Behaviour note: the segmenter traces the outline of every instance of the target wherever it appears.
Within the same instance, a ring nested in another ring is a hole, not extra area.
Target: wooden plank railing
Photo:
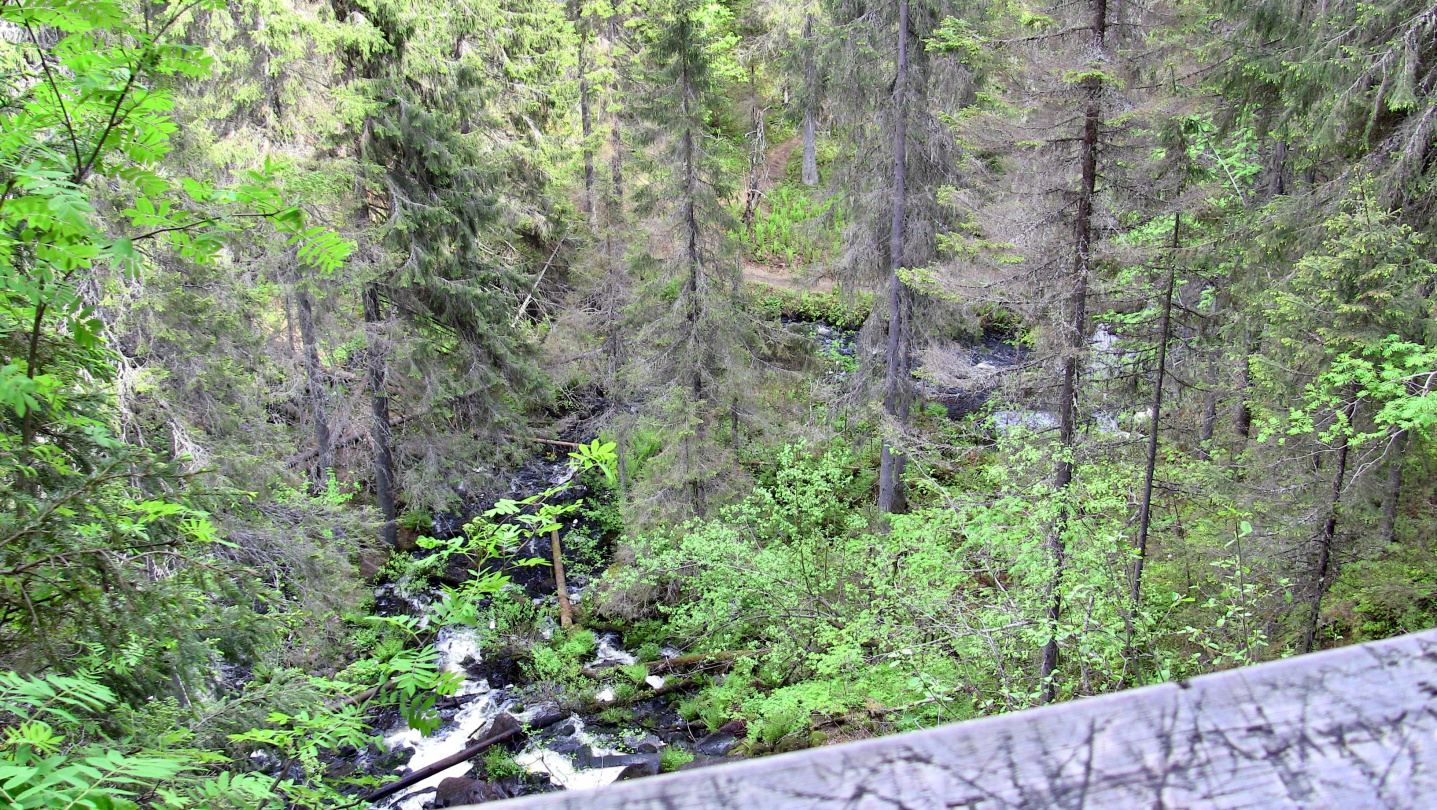
[[[926,730],[619,783],[596,790],[539,795],[483,805],[484,810],[670,810],[725,808],[790,810],[974,808],[1437,808],[1437,630],[1419,633],[1195,678]]]

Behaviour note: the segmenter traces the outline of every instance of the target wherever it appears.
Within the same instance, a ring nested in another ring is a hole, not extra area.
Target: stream
[[[402,776],[455,755],[478,740],[518,722],[528,733],[498,745],[507,748],[505,773],[488,774],[482,754],[429,777],[369,806],[374,810],[426,810],[551,791],[587,789],[661,772],[667,748],[682,749],[683,769],[728,761],[741,733],[707,732],[701,725],[692,727],[673,709],[682,693],[666,690],[664,677],[650,674],[638,689],[652,694],[619,701],[614,687],[628,677],[617,669],[637,662],[617,632],[595,633],[595,648],[584,670],[599,683],[593,696],[576,710],[554,702],[552,685],[530,682],[518,660],[524,647],[549,639],[558,628],[547,618],[516,649],[512,643],[485,650],[481,628],[448,625],[439,631],[434,642],[440,666],[463,679],[455,694],[436,701],[442,724],[426,737],[391,713],[381,749],[364,762],[369,773]],[[960,373],[945,385],[922,382],[925,398],[944,405],[950,418],[959,419],[989,406],[1005,373],[1025,365],[1029,353],[1003,334],[987,333],[979,340],[945,348]],[[566,480],[572,474],[566,459],[546,457],[532,460],[513,473],[507,489],[469,496],[461,513],[436,516],[431,533],[439,538],[458,536],[465,522],[503,498],[522,499]],[[612,540],[581,518],[567,524],[563,536],[570,600],[578,607],[589,594],[589,572],[602,571],[612,552]],[[557,602],[550,566],[510,568],[511,588],[538,606]],[[1039,431],[1056,428],[1057,418],[1047,410],[991,410],[987,417],[993,431],[1017,428]],[[821,324],[804,324],[822,353],[834,359],[856,357],[856,332]],[[437,589],[406,597],[390,582],[376,588],[377,612],[422,615]],[[551,551],[547,536],[527,541],[515,557],[549,560]],[[1114,344],[1110,334],[1094,335],[1095,363],[1104,363]],[[440,579],[454,585],[468,575],[467,570],[450,568]],[[1104,414],[1093,414],[1101,429],[1116,430],[1116,421]],[[668,646],[661,651],[666,660],[683,654]],[[562,498],[586,496],[578,485]]]
[[[631,697],[621,711],[602,716],[617,701],[615,686],[628,678],[616,668],[637,663],[617,632],[595,632],[595,649],[585,664],[601,685],[579,711],[564,708],[548,697],[553,691],[544,684],[528,682],[512,645],[485,650],[481,628],[448,625],[438,631],[434,644],[441,668],[459,675],[463,681],[454,695],[436,701],[442,724],[428,736],[408,727],[396,714],[390,716],[381,751],[368,759],[370,773],[404,776],[458,753],[473,743],[516,721],[530,732],[519,741],[503,743],[518,773],[486,774],[484,754],[453,766],[370,805],[375,810],[418,810],[482,802],[547,791],[585,789],[658,773],[666,748],[682,748],[687,768],[724,760],[736,739],[731,735],[707,735],[703,726],[692,727],[671,707],[676,693]],[[436,535],[458,534],[466,520],[488,509],[498,498],[523,498],[552,486],[571,474],[566,460],[534,459],[515,473],[507,491],[485,493],[469,501],[461,514],[436,516],[433,529]],[[562,538],[566,558],[577,570],[601,570],[613,548],[598,528],[579,518],[568,523]],[[539,606],[556,602],[550,566],[514,567],[511,588]],[[378,611],[421,615],[437,590],[405,598],[391,582],[376,588]],[[570,601],[583,604],[591,581],[582,572],[568,576]],[[527,542],[515,557],[549,559],[549,540],[544,538]],[[525,643],[538,644],[558,630],[550,619],[540,623]],[[657,690],[666,685],[663,677],[651,674],[640,689]],[[666,646],[662,657],[675,658],[683,652]],[[563,497],[582,498],[584,489],[577,487]],[[581,550],[571,558],[570,538],[585,536],[571,548]],[[462,572],[446,571],[447,580],[462,577]]]

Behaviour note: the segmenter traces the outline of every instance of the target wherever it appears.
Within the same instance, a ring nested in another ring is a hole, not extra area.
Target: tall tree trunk
[[[816,60],[813,53],[813,15],[808,13],[805,18],[802,35],[805,49],[804,71],[805,75],[804,112],[802,124],[802,173],[801,178],[804,185],[811,187],[818,185],[820,180],[816,161],[816,112],[818,105],[818,86]]]
[[[1249,337],[1246,342],[1244,354],[1240,360],[1238,387],[1239,399],[1234,419],[1234,424],[1237,435],[1244,440],[1251,436],[1252,413],[1249,401],[1251,382],[1251,359],[1257,348],[1256,341]]]
[[[1268,192],[1270,198],[1285,195],[1285,185],[1284,176],[1287,151],[1287,142],[1279,140],[1275,145],[1268,183]]]
[[[1211,445],[1214,435],[1217,418],[1218,384],[1217,363],[1211,352],[1208,353],[1202,418],[1199,427],[1199,445],[1196,451],[1196,456],[1203,461],[1211,461]]]
[[[312,300],[306,287],[299,282],[297,270],[295,292],[298,311],[298,317],[305,363],[307,393],[316,439],[316,465],[313,470],[314,480],[323,486],[327,474],[334,464],[330,432],[326,415],[327,400],[319,358]]]
[[[1325,520],[1318,538],[1318,558],[1314,569],[1307,621],[1301,645],[1301,653],[1311,652],[1315,646],[1320,617],[1321,604],[1326,592],[1329,588],[1334,571],[1333,556],[1339,517],[1339,509],[1346,477],[1350,445],[1347,433],[1344,429],[1338,444],[1336,467]],[[1349,384],[1347,392],[1348,401],[1342,412],[1349,427],[1353,422],[1358,404],[1358,387],[1355,381]]]
[[[579,76],[581,131],[583,142],[584,174],[585,193],[584,202],[585,212],[592,226],[596,220],[594,151],[591,138],[592,134],[591,94],[587,69],[588,33],[587,26],[581,18],[578,22],[580,30],[577,59],[577,69]]]
[[[294,317],[293,311],[294,307],[292,294],[287,292],[283,296],[285,311],[287,340],[291,358],[295,355],[296,351]]]
[[[749,86],[752,147],[749,162],[749,180],[741,222],[747,227],[752,221],[761,196],[762,184],[767,172],[766,141],[764,123],[758,90],[756,84],[756,68],[751,62],[749,68]]]
[[[1101,132],[1103,83],[1100,74],[1092,74],[1082,82],[1087,99],[1080,152],[1081,178],[1075,225],[1074,260],[1075,285],[1072,297],[1069,345],[1064,359],[1060,409],[1060,441],[1062,448],[1055,475],[1054,486],[1058,497],[1059,511],[1047,543],[1053,570],[1046,591],[1048,606],[1045,616],[1051,633],[1041,652],[1039,676],[1043,684],[1042,699],[1045,704],[1054,701],[1058,693],[1055,675],[1059,660],[1057,632],[1062,612],[1061,583],[1066,561],[1065,535],[1071,506],[1066,503],[1068,488],[1073,481],[1077,414],[1076,406],[1077,378],[1084,346],[1088,278],[1091,267],[1092,225],[1097,178],[1097,158]],[[1094,0],[1094,43],[1099,54],[1104,50],[1107,21],[1107,0]]]
[[[382,538],[389,547],[397,547],[397,514],[394,484],[394,470],[388,396],[386,390],[387,354],[379,327],[383,320],[378,287],[372,284],[366,287],[363,296],[363,313],[369,335],[369,344],[367,356],[367,386],[370,392],[372,416],[371,436],[374,459],[376,502],[383,518]]]
[[[1152,496],[1155,471],[1160,419],[1162,410],[1168,344],[1171,332],[1171,314],[1176,272],[1176,259],[1174,255],[1170,261],[1159,328],[1158,358],[1149,427],[1144,478],[1140,504],[1138,531],[1132,588],[1133,609],[1135,613],[1140,605],[1142,578],[1150,525]],[[1180,214],[1175,214],[1172,241],[1174,253],[1178,246],[1180,222]]]
[[[894,177],[892,191],[893,211],[890,238],[890,266],[884,410],[894,424],[889,430],[901,429],[907,422],[908,397],[903,373],[907,363],[902,355],[906,347],[906,295],[900,275],[903,266],[904,231],[906,212],[906,150],[908,47],[909,0],[899,0],[896,73],[893,89],[894,138],[893,143]],[[878,510],[885,515],[899,510],[902,506],[901,479],[905,462],[904,454],[895,448],[891,436],[885,435],[882,446],[880,464]]]
[[[1383,495],[1379,533],[1379,538],[1384,545],[1396,542],[1396,533],[1395,529],[1404,469],[1406,443],[1408,439],[1407,430],[1396,430],[1389,438],[1389,455],[1387,480]]]
[[[619,116],[615,115],[612,121],[610,137],[611,148],[610,165],[614,197],[617,205],[622,206],[624,195],[623,160],[623,142]]]
[[[691,107],[691,91],[690,78],[685,70],[682,79],[686,91],[681,108],[685,128],[681,137],[682,170],[684,174],[684,195],[682,203],[682,214],[684,226],[684,255],[687,274],[685,281],[687,334],[684,340],[697,341],[702,339],[698,334],[706,286],[706,282],[700,247],[700,230],[697,220],[697,203],[699,192],[699,179],[697,175],[697,151]],[[688,370],[690,394],[698,416],[694,435],[686,440],[691,443],[688,450],[691,497],[696,515],[704,515],[704,491],[700,478],[693,469],[707,435],[707,425],[703,369],[696,363]]]
[[[813,111],[805,111],[802,124],[802,172],[801,177],[803,184],[810,187],[817,186],[820,181],[816,158],[816,126]]]

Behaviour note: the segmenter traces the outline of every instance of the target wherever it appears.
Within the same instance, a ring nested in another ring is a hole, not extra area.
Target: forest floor
[[[778,264],[761,263],[745,257],[742,261],[742,277],[745,282],[757,283],[799,292],[813,291],[827,293],[832,291],[836,286],[832,278],[826,275],[812,276],[801,268],[793,268]],[[764,173],[759,179],[760,193],[767,193],[784,177],[788,163],[795,149],[801,147],[802,139],[796,136],[772,147],[767,158]]]

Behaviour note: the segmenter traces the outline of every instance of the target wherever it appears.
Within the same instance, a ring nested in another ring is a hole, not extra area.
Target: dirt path
[[[792,151],[801,145],[801,137],[793,137],[771,149],[767,159],[764,174],[760,179],[760,191],[765,192],[769,190],[783,178]]]
[[[764,264],[743,259],[743,281],[764,284],[774,287],[801,292],[813,291],[828,293],[836,287],[833,280],[827,277],[810,278],[800,270],[796,272],[784,266]],[[801,146],[801,137],[795,137],[773,147],[769,152],[759,186],[761,192],[767,192],[783,179],[787,164],[793,151]]]
[[[758,263],[745,258],[743,262],[743,281],[757,283],[800,292],[816,291],[826,293],[832,291],[835,287],[834,281],[826,276],[815,278],[807,278],[804,274],[792,272],[786,267]]]

